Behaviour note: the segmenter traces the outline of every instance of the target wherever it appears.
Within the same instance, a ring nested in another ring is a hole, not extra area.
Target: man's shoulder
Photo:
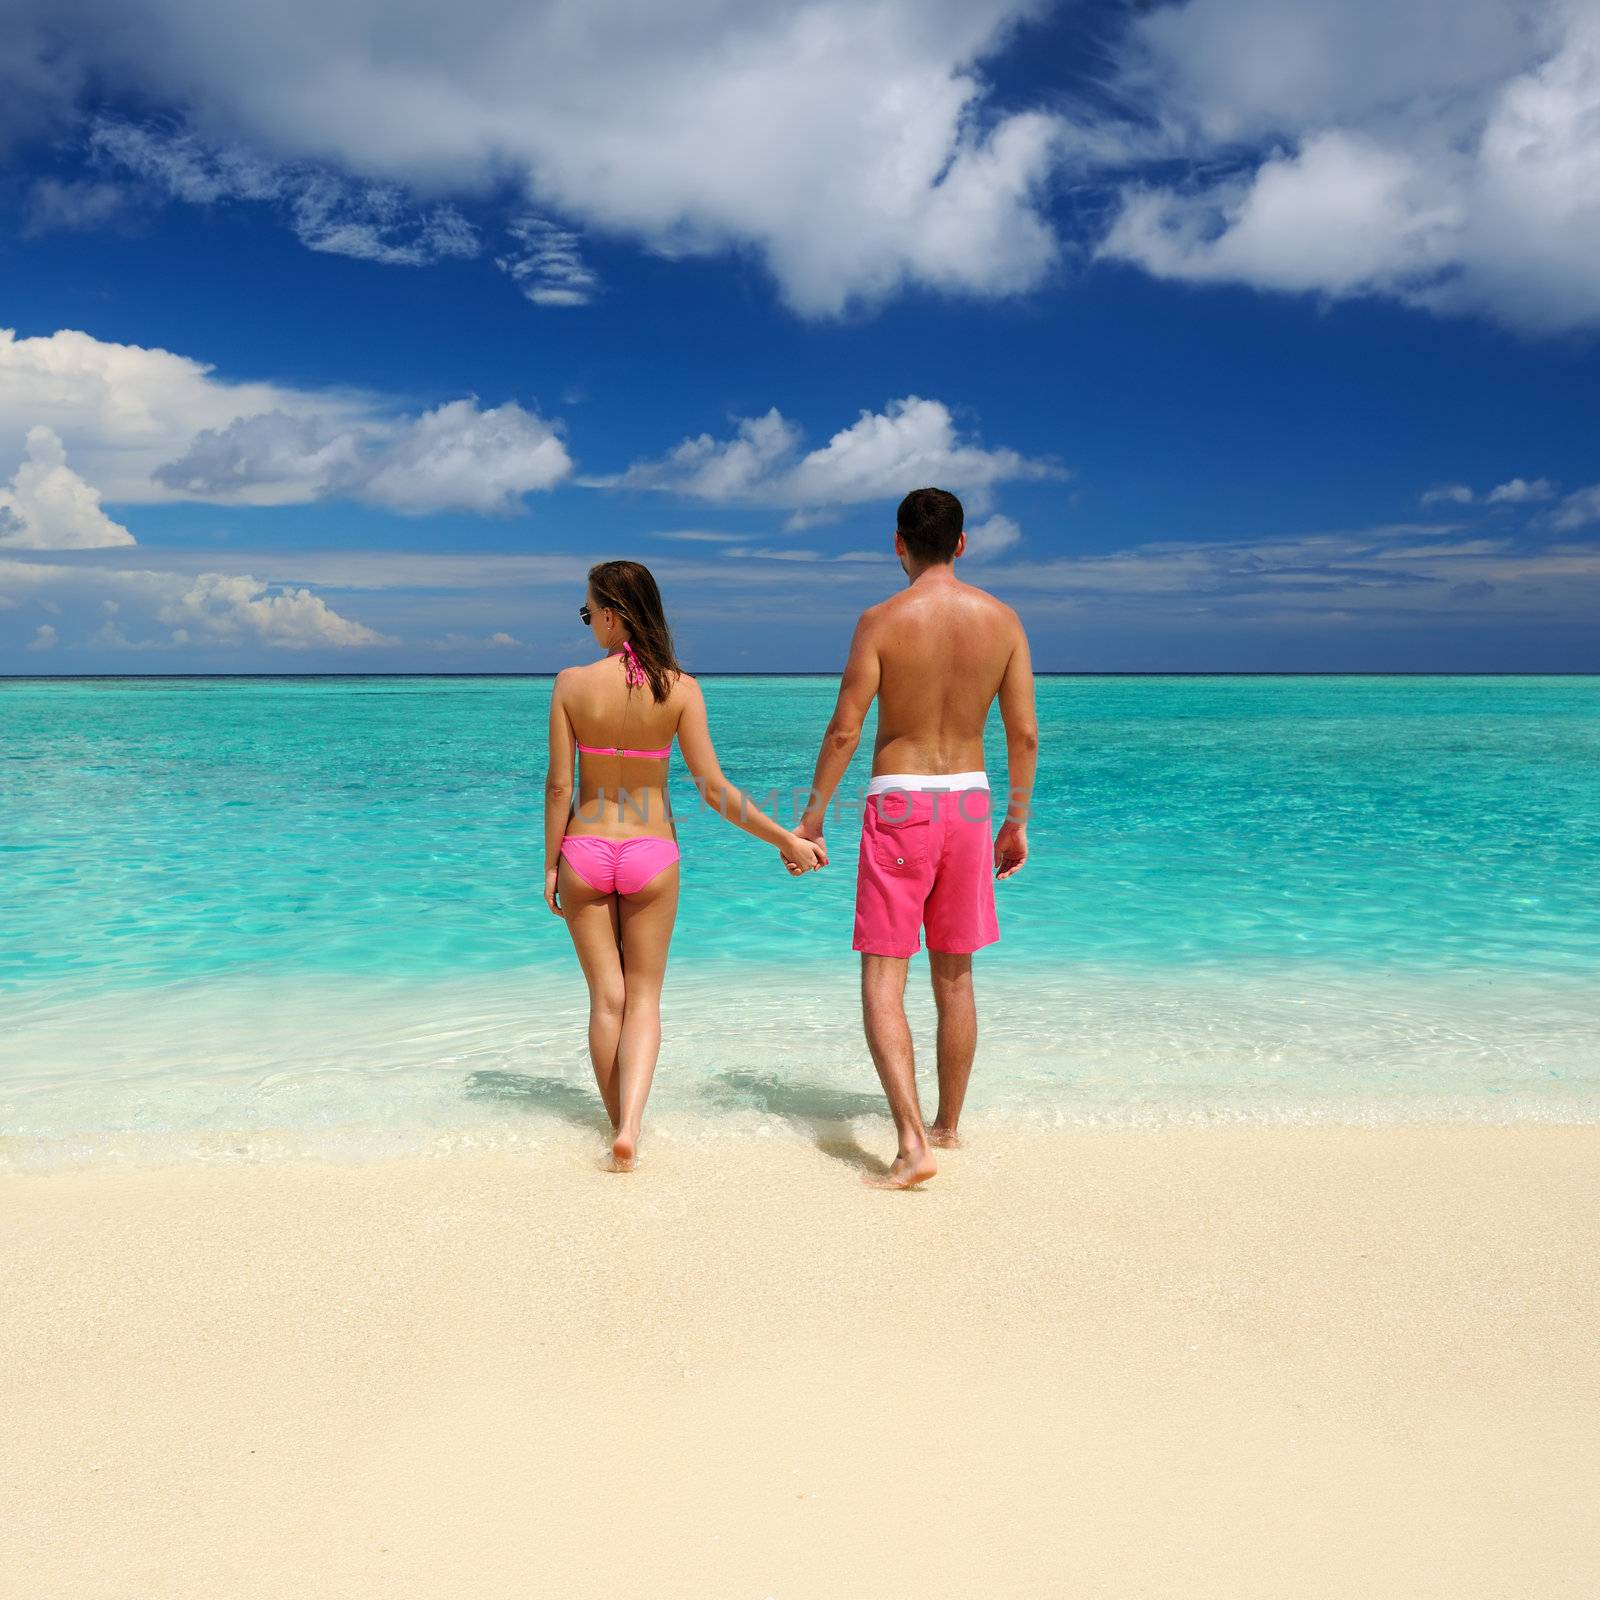
[[[960,603],[974,620],[979,620],[998,632],[1021,631],[1020,617],[1012,607],[988,590],[964,580],[959,580],[957,595]]]
[[[892,617],[896,608],[904,599],[903,594],[895,594],[866,607],[859,616],[857,626],[860,633],[864,636],[869,634],[886,620]]]

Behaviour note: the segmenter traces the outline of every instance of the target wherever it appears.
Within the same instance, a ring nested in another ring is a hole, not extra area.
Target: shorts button
[[[896,865],[904,865],[904,857],[896,857]]]

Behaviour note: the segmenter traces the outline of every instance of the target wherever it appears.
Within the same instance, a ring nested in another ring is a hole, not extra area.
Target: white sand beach
[[[0,1554],[6,1592],[34,1600],[648,1595],[653,1597],[1104,1596],[1549,1600],[1600,1593],[1600,1385],[1594,1349],[1600,1318],[1600,1132],[1588,1126],[1203,1128],[974,1135],[924,1192],[883,1195],[856,1181],[882,1152],[797,1137],[650,1146],[639,1174],[608,1175],[577,1142],[545,1151],[339,1165],[314,1161],[14,1175],[0,1181],[6,1283]]]

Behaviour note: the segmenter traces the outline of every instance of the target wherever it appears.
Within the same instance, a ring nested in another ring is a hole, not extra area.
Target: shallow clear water
[[[13,1161],[111,1140],[243,1130],[262,1140],[418,1141],[461,1128],[473,1137],[531,1136],[544,1119],[586,1115],[582,987],[563,927],[543,909],[541,797],[547,678],[0,680],[0,1112]],[[1029,868],[999,889],[1003,942],[980,959],[986,1027],[973,1104],[980,1115],[1046,1117],[1414,1111],[1425,1104],[1473,1114],[1579,1114],[1600,1078],[1600,678],[1044,678],[1040,683],[1042,758]],[[785,1117],[786,1094],[869,1095],[874,1082],[857,1037],[849,947],[855,822],[834,823],[832,868],[792,883],[771,852],[702,809],[674,759],[685,889],[674,947],[658,1108],[663,1118]],[[804,786],[835,684],[823,677],[705,679],[719,753],[730,776],[763,796]],[[1003,781],[1003,740],[994,725],[988,768]]]

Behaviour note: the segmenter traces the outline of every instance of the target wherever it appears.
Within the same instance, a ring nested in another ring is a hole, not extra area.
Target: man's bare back
[[[978,770],[984,766],[983,735],[988,714],[1019,651],[1026,653],[1026,640],[1016,612],[986,592],[950,575],[940,582],[935,568],[904,591],[868,610],[861,619],[865,643],[876,656],[879,665],[878,720],[873,772],[937,774]]]

